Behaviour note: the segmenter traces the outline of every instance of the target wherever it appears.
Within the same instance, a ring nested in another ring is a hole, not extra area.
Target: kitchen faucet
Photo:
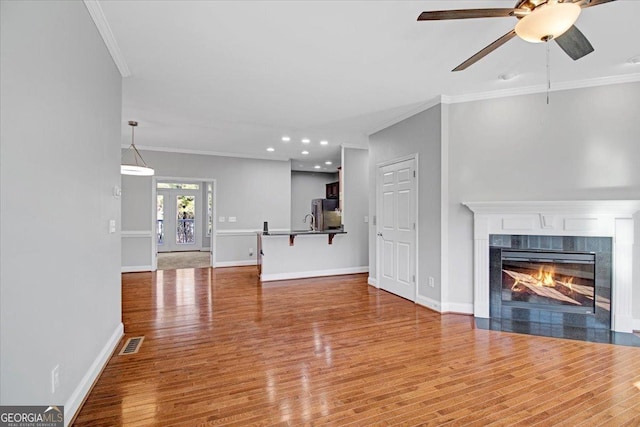
[[[303,220],[304,223],[306,223],[307,216],[308,217],[310,217],[310,227],[312,231],[316,231],[315,220],[315,216],[314,218],[313,214],[306,214]]]

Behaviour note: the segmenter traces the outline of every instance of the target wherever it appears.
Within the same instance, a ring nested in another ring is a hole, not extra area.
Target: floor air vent
[[[138,352],[141,345],[144,339],[144,336],[140,337],[133,337],[128,339],[119,354],[119,355],[123,355],[134,354]]]

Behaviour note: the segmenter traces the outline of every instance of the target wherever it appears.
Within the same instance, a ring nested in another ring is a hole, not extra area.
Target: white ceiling
[[[497,91],[508,93],[522,89],[541,90],[546,86],[546,46],[530,43],[515,38],[462,73],[450,70],[515,26],[516,18],[492,18],[438,22],[416,22],[421,11],[470,8],[512,7],[516,0],[342,1],[103,1],[99,3],[131,75],[123,79],[123,145],[131,141],[127,120],[140,121],[135,137],[139,148],[292,160],[293,169],[310,170],[315,163],[332,170],[340,161],[340,145],[366,147],[368,134],[417,109],[440,95],[461,99]],[[554,42],[551,46],[552,85],[588,84],[606,77],[610,81],[640,81],[640,66],[626,62],[640,53],[640,0],[622,0],[585,9],[576,24],[592,43],[596,51],[574,63]],[[505,82],[497,77],[505,73],[516,73],[516,77]],[[305,136],[312,140],[307,146],[299,141]],[[289,143],[281,142],[283,134],[292,137]],[[330,142],[326,147],[318,144],[323,138]],[[300,154],[303,148],[311,152],[307,157]],[[325,167],[325,159],[335,163]]]

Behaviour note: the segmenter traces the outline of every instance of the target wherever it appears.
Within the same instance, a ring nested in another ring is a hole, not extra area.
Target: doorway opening
[[[154,193],[155,202],[154,219],[156,230],[155,243],[155,267],[159,269],[198,268],[213,266],[214,228],[214,197],[215,181],[155,178]]]

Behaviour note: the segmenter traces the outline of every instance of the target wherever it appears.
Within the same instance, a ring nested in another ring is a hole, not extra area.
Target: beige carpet
[[[158,270],[167,270],[187,268],[205,268],[210,266],[210,252],[190,251],[188,252],[178,252],[158,253],[157,266]]]

